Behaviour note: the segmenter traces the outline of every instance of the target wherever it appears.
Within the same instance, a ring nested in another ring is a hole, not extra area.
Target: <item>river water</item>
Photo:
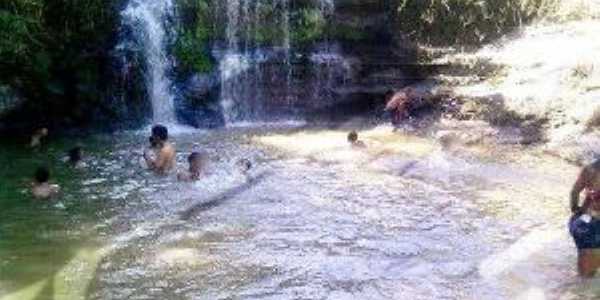
[[[257,128],[233,128],[202,132],[184,131],[172,138],[177,145],[179,166],[183,169],[186,153],[194,149],[207,152],[209,161],[204,178],[196,183],[177,183],[173,177],[157,177],[144,170],[139,159],[147,133],[132,132],[111,136],[96,136],[80,140],[88,147],[87,167],[78,171],[65,168],[59,158],[71,141],[56,141],[40,152],[26,152],[13,141],[1,148],[2,176],[0,222],[0,299],[406,299],[590,299],[600,295],[598,280],[578,280],[575,270],[575,250],[566,230],[568,191],[578,169],[540,152],[511,146],[441,148],[434,139],[393,133],[386,126],[367,129],[362,134],[368,149],[351,149],[345,142],[345,130],[268,125]],[[25,194],[23,180],[34,165],[49,162],[64,190],[61,198],[51,202],[33,201]],[[243,157],[252,160],[253,168],[247,176],[240,173],[235,162]]]

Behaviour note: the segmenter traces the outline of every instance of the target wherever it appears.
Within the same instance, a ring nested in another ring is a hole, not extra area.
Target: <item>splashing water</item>
[[[201,181],[193,184],[175,182],[174,177],[156,177],[140,168],[135,146],[145,142],[145,136],[136,133],[98,138],[87,162],[90,168],[77,171],[73,186],[65,185],[62,205],[26,201],[18,193],[5,195],[13,204],[2,202],[0,233],[0,300],[54,298],[83,299],[229,299],[547,299],[595,299],[599,294],[597,281],[577,282],[574,265],[575,250],[564,227],[567,210],[564,197],[577,170],[562,163],[523,155],[521,164],[503,160],[517,155],[501,149],[489,154],[465,151],[461,155],[442,152],[433,140],[389,133],[390,127],[360,132],[369,148],[358,151],[348,146],[343,131],[314,128],[308,130],[263,128],[235,128],[174,136],[178,150],[186,152],[201,144],[209,159]],[[0,158],[5,164],[31,159],[17,151],[2,146]],[[239,173],[235,163],[241,158],[249,158],[254,166],[247,177]],[[25,168],[7,168],[0,170],[3,180],[18,178]],[[186,154],[178,154],[179,167],[185,167]]]
[[[146,65],[146,84],[151,102],[153,115],[153,122],[171,124],[176,122],[174,103],[174,96],[171,88],[172,84],[167,75],[170,66],[170,62],[166,49],[166,45],[168,33],[165,24],[166,20],[173,10],[173,4],[171,0],[131,0],[125,9],[122,13],[123,20],[126,25],[131,27],[137,41],[142,46]]]

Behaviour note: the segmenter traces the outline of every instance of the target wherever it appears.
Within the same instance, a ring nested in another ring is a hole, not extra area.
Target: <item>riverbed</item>
[[[115,135],[98,135],[74,141],[65,139],[53,141],[39,152],[27,150],[15,140],[2,143],[1,171],[0,250],[0,299],[409,299],[588,299],[600,296],[598,280],[580,280],[575,273],[575,249],[566,229],[569,190],[577,175],[578,168],[535,149],[512,145],[458,145],[446,149],[430,134],[393,133],[389,127],[379,126],[360,131],[367,149],[354,149],[346,143],[347,128],[268,125],[203,131],[182,130],[172,138],[178,150],[179,168],[183,168],[189,151],[205,151],[209,160],[202,180],[194,183],[178,183],[174,176],[156,177],[144,169],[140,156],[147,139],[147,132],[126,132]],[[36,165],[49,163],[63,189],[62,196],[51,202],[33,201],[27,194],[25,181]],[[72,170],[60,160],[73,142],[82,143],[86,149],[86,168]],[[235,162],[243,158],[251,160],[254,166],[247,175],[240,172]]]

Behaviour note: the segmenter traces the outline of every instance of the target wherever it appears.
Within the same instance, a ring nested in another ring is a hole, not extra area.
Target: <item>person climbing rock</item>
[[[418,91],[411,87],[407,87],[395,93],[389,90],[386,94],[386,102],[385,111],[392,112],[392,125],[396,127],[400,126],[404,120],[410,117],[411,112],[425,107],[431,104],[432,97],[429,93]]]
[[[155,145],[157,154],[154,159],[146,150],[143,155],[148,168],[161,175],[165,175],[174,168],[176,151],[174,146],[168,142],[168,129],[162,125],[155,125],[152,129],[152,134],[149,141]]]
[[[56,184],[50,184],[49,181],[50,177],[50,173],[47,167],[39,167],[36,171],[34,175],[34,180],[33,184],[31,188],[31,192],[34,198],[43,200],[51,198],[59,194],[60,190],[60,186]]]
[[[184,181],[188,182],[195,181],[199,180],[203,167],[204,163],[204,159],[202,154],[198,152],[192,152],[188,157],[189,168],[185,171],[179,173],[177,177],[179,181]]]
[[[347,139],[348,143],[350,144],[352,148],[365,148],[367,147],[365,143],[361,140],[359,140],[359,137],[357,132],[356,131],[352,131],[348,134]]]
[[[578,252],[578,270],[580,275],[584,277],[593,277],[600,266],[600,160],[599,160],[583,168],[571,191],[570,200],[570,205],[573,215],[570,220],[569,225],[569,229],[571,234],[574,239]],[[585,199],[580,207],[580,194],[585,190]]]
[[[44,138],[48,136],[48,130],[46,127],[38,129],[32,134],[30,142],[30,147],[36,149],[34,148],[39,148],[42,144]]]

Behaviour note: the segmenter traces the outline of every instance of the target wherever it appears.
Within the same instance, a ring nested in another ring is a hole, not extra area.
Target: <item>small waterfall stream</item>
[[[176,118],[174,104],[174,95],[172,89],[172,83],[167,74],[171,65],[170,61],[166,48],[168,34],[165,24],[166,20],[173,10],[173,4],[171,0],[130,0],[127,6],[122,13],[123,22],[125,26],[129,26],[134,36],[135,41],[142,49],[144,56],[146,68],[146,85],[152,106],[153,117],[152,121],[155,123],[176,123]]]
[[[262,82],[267,79],[262,64],[274,55],[281,58],[281,73],[290,74],[291,65],[289,23],[289,0],[278,0],[274,3],[267,3],[263,0],[254,1],[242,0],[227,0],[219,3],[219,9],[224,16],[226,39],[224,49],[218,49],[216,55],[219,61],[221,88],[220,102],[224,115],[227,124],[243,121],[250,121],[260,118],[265,95]],[[282,31],[282,38],[276,41],[269,47],[259,47],[260,28],[265,25],[261,14],[270,7],[276,8],[269,23]],[[286,75],[288,84],[292,76]]]
[[[227,124],[281,118],[298,117],[295,108],[311,101],[317,102],[326,94],[330,96],[338,74],[345,71],[339,62],[343,62],[343,57],[337,49],[328,39],[320,41],[318,46],[314,45],[307,50],[295,50],[293,31],[298,29],[293,28],[292,16],[295,12],[294,2],[287,0],[226,0],[219,3],[219,11],[225,25],[226,40],[221,47],[217,47],[214,52],[219,64],[221,86],[220,103]],[[332,0],[320,0],[314,8],[318,11],[319,17],[325,20],[334,14],[335,6]],[[273,106],[278,106],[283,113],[272,115]],[[269,42],[266,34],[271,34]],[[305,76],[299,81],[298,76]]]

